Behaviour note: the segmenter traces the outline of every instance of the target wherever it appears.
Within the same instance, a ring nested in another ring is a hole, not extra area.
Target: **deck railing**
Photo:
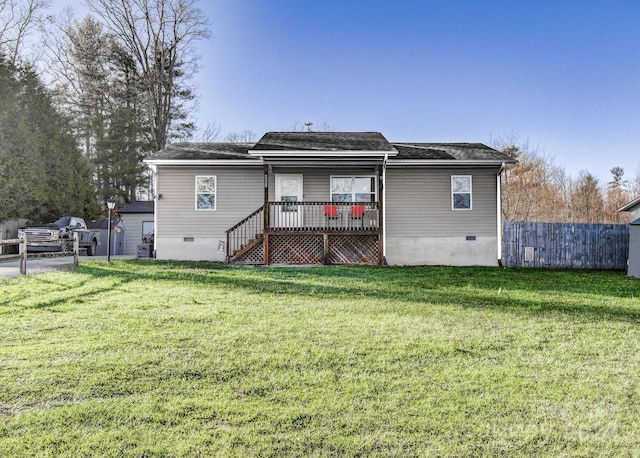
[[[227,257],[232,256],[242,250],[264,233],[264,205],[226,231],[227,245]]]
[[[376,231],[379,227],[379,202],[267,202],[267,229],[271,231],[320,231],[324,232],[341,231],[357,232],[362,231]]]
[[[235,256],[240,256],[246,251],[252,249],[253,245],[260,242],[265,233],[299,232],[346,233],[360,232],[365,233],[373,233],[378,232],[380,219],[380,207],[378,202],[296,202],[281,201],[277,202],[269,202],[226,231],[227,259],[231,259]]]

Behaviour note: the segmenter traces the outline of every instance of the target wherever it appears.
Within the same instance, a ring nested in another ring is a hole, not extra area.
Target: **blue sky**
[[[490,143],[499,138],[514,137],[547,154],[574,177],[584,168],[607,182],[612,166],[623,166],[628,177],[640,175],[640,154],[638,136],[640,129],[640,1],[393,1],[213,0],[201,4],[210,20],[213,38],[200,46],[201,68],[197,81],[200,104],[197,116],[198,124],[218,123],[225,132],[249,129],[260,135],[268,130],[288,130],[307,121],[329,124],[334,130],[380,131],[391,141],[461,141]]]
[[[196,78],[199,106],[194,115],[200,128],[215,122],[225,133],[250,130],[261,136],[265,131],[290,130],[309,121],[343,131],[379,131],[392,141],[455,142],[482,142],[490,145],[500,138],[515,138],[546,154],[575,178],[583,168],[607,183],[613,166],[623,166],[627,177],[640,176],[640,0],[601,1],[401,0],[203,0],[200,5],[210,20],[212,39],[199,43],[200,71]]]

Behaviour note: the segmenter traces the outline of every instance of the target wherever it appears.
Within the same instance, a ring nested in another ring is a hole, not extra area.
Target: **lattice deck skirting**
[[[248,251],[243,254],[237,259],[231,262],[234,264],[257,265],[264,265],[264,241],[256,245]]]
[[[364,264],[375,265],[379,263],[379,247],[378,236],[366,235],[328,235],[328,250],[326,264]]]
[[[324,247],[323,236],[320,234],[289,234],[285,235],[273,235],[269,236],[269,262],[272,264],[301,264],[305,265],[316,264],[324,264]]]
[[[380,260],[379,242],[378,235],[366,234],[304,234],[293,233],[289,234],[268,234],[269,264],[292,265],[320,265],[324,264],[373,265],[379,264]],[[258,244],[232,262],[236,264],[246,264],[261,265],[265,264],[264,253],[264,242]]]

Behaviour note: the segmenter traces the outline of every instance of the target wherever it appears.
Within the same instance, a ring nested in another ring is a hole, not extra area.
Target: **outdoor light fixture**
[[[107,256],[107,261],[110,262],[111,248],[111,211],[115,208],[116,202],[112,201],[107,201],[106,204],[108,208],[108,227]]]

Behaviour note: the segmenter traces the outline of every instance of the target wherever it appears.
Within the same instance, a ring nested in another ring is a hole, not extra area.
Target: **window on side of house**
[[[154,241],[154,222],[152,221],[143,221],[142,224],[142,243],[153,243]]]
[[[331,202],[376,202],[376,176],[331,176]]]
[[[195,190],[196,210],[205,211],[216,211],[216,190],[217,180],[216,176],[195,176]]]
[[[453,175],[451,178],[452,210],[472,210],[472,176],[468,175]]]

